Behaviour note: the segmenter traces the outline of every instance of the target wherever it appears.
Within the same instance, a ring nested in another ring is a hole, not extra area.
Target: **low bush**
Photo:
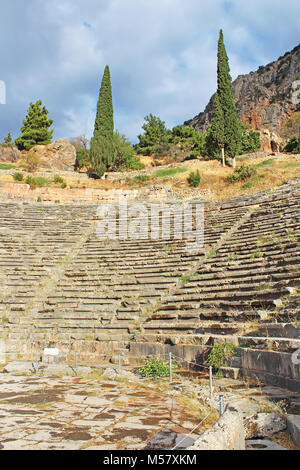
[[[35,189],[37,187],[43,187],[51,183],[50,181],[42,177],[34,177],[30,175],[28,175],[25,180],[26,184],[29,184],[31,189]]]
[[[22,173],[18,172],[17,172],[13,174],[13,179],[16,181],[23,181],[24,177],[24,175]]]
[[[33,153],[29,153],[25,155],[20,163],[20,166],[25,170],[29,172],[33,172],[33,171],[37,170],[38,167],[40,163],[40,159],[39,159],[38,155],[37,155]]]
[[[151,357],[151,358],[144,360],[143,365],[142,367],[138,369],[139,374],[143,376],[144,377],[165,377],[169,376],[169,364],[170,363],[161,361],[159,358],[155,357]],[[172,363],[172,372],[175,373],[177,369],[177,368],[176,364]]]
[[[234,183],[238,182],[245,181],[250,178],[256,174],[257,170],[254,166],[248,165],[250,166],[245,166],[244,164],[240,167],[235,169],[233,173],[227,177],[227,181],[230,183]]]
[[[289,152],[296,154],[300,154],[300,138],[294,137],[292,137],[288,142],[284,150],[284,151]]]
[[[53,179],[53,182],[57,184],[60,184],[62,189],[66,188],[67,184],[65,180],[60,176],[59,175],[55,175]]]
[[[207,362],[208,365],[213,367],[214,372],[218,371],[220,367],[226,367],[228,364],[227,359],[232,356],[235,355],[235,348],[233,344],[232,343],[228,343],[224,342],[226,343],[220,343],[214,344],[209,355]]]
[[[201,177],[198,169],[197,172],[191,172],[188,179],[189,184],[194,187],[198,187],[201,181]]]

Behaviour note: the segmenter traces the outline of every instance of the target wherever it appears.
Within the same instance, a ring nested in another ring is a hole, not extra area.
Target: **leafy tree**
[[[199,132],[192,126],[186,126],[180,125],[182,126],[177,126],[172,129],[172,144],[176,144],[180,143],[182,147],[190,147],[193,156],[195,156],[203,154],[205,146],[205,134]]]
[[[287,152],[290,152],[296,154],[300,154],[300,138],[292,137],[288,142],[284,150]]]
[[[217,147],[221,150],[222,154],[223,165],[225,165],[225,155],[233,159],[233,167],[236,167],[235,158],[238,152],[240,136],[240,130],[238,117],[233,95],[233,91],[230,73],[229,62],[224,43],[223,32],[221,29],[220,31],[218,46],[218,56],[217,77],[218,87],[214,107],[214,115],[211,130],[211,138],[215,143]]]
[[[16,144],[19,150],[29,150],[35,145],[45,145],[50,143],[52,139],[53,130],[49,130],[49,129],[53,123],[53,120],[48,118],[47,116],[49,112],[45,106],[42,107],[42,102],[43,101],[39,100],[35,103],[31,103],[21,129],[21,135],[15,140],[15,144]]]
[[[238,154],[240,155],[248,153],[257,152],[260,148],[261,143],[260,140],[260,133],[256,131],[255,131],[245,124],[244,122],[240,121],[240,134],[241,136],[239,145],[238,150]]]
[[[112,171],[124,171],[130,169],[136,170],[140,170],[144,168],[144,166],[136,155],[135,151],[133,147],[130,142],[126,139],[125,135],[121,135],[117,130],[114,134],[114,161],[112,167]]]
[[[113,144],[114,124],[113,115],[112,92],[109,66],[106,66],[104,72],[100,89],[99,97],[97,105],[97,112],[95,122],[93,138],[91,139],[90,150],[90,156],[91,162],[98,176],[102,176],[108,168],[112,165],[114,154]]]
[[[4,143],[8,144],[12,144],[13,142],[12,137],[10,133],[8,133],[7,137],[4,138]]]
[[[142,128],[144,130],[144,134],[138,135],[139,142],[136,146],[137,152],[146,155],[152,155],[159,156],[166,155],[170,147],[171,135],[172,137],[171,131],[167,129],[164,122],[159,118],[151,114],[145,117],[145,122]]]

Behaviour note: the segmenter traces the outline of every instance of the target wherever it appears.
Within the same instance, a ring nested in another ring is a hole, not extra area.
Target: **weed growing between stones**
[[[207,362],[208,365],[213,367],[214,372],[218,372],[218,371],[221,367],[225,367],[228,365],[227,360],[227,358],[231,357],[236,354],[235,351],[235,347],[232,343],[228,343],[224,342],[226,343],[218,343],[213,346],[209,355]]]

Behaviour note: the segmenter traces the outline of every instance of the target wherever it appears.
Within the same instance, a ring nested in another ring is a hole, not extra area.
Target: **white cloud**
[[[173,0],[79,0],[54,0],[50,2],[14,0],[4,7],[0,20],[0,42],[5,45],[2,56],[2,79],[7,83],[7,104],[1,108],[0,123],[0,135],[5,136],[9,131],[17,136],[29,102],[41,98],[48,108],[54,121],[55,137],[69,137],[84,133],[90,136],[93,130],[95,112],[102,75],[106,63],[110,66],[112,81],[116,128],[134,141],[141,130],[145,115],[150,113],[157,114],[170,127],[183,122],[203,110],[216,88],[216,54],[219,28],[223,28],[225,43],[230,62],[232,78],[255,69],[260,65],[275,60],[278,56],[296,46],[299,39],[299,25],[300,3],[294,0],[286,0],[283,6],[282,0],[213,0],[209,2]]]

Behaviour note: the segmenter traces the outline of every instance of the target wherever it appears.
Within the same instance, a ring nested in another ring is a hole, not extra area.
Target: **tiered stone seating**
[[[207,256],[190,278],[170,295],[164,297],[156,309],[143,324],[144,331],[143,340],[151,342],[159,341],[163,342],[188,343],[207,345],[225,341],[231,342],[241,347],[255,347],[277,351],[291,352],[300,347],[299,329],[296,322],[300,320],[299,288],[300,284],[300,188],[296,186],[292,191],[282,187],[272,195],[260,194],[259,203],[233,234],[221,244],[216,251]],[[223,208],[237,207],[239,197],[224,203]],[[284,329],[274,328],[274,322],[287,322]],[[285,331],[293,331],[295,335],[291,337]],[[280,330],[279,338],[274,337]]]
[[[142,310],[151,311],[153,305],[179,281],[182,275],[204,256],[205,248],[192,254],[185,249],[186,240],[147,240],[101,241],[94,232],[85,243],[77,256],[67,268],[63,276],[58,282],[54,290],[39,306],[30,320],[44,330],[55,330],[58,338],[65,338],[111,340],[125,340],[136,331],[141,321]],[[240,209],[227,213],[207,215],[207,236],[206,243],[208,247],[215,244],[232,225],[238,216],[243,216],[247,211]]]
[[[121,347],[129,346],[129,341],[172,341],[172,334],[180,343],[196,341],[200,345],[211,345],[217,341],[230,340],[240,347],[259,346],[267,349],[273,347],[286,352],[293,349],[299,338],[284,336],[284,329],[278,339],[268,333],[279,330],[268,325],[285,322],[290,330],[300,318],[298,289],[300,274],[299,248],[300,236],[300,194],[299,183],[285,185],[275,191],[263,191],[255,195],[244,195],[221,202],[209,202],[205,204],[204,246],[194,252],[186,249],[187,240],[162,239],[156,240],[99,240],[96,231],[97,218],[95,205],[40,205],[0,204],[0,282],[2,295],[0,301],[0,334],[8,338],[27,338],[47,341],[51,338],[67,343],[78,340],[120,342]]]
[[[82,213],[82,208],[71,207],[67,209],[60,206],[52,206],[5,204],[0,204],[0,278],[2,294],[0,305],[0,313],[10,322],[20,323],[21,319],[32,302],[39,296],[44,284],[51,276],[54,270],[63,263],[65,259],[87,228],[87,221],[82,221],[82,214],[86,219],[86,212]]]

